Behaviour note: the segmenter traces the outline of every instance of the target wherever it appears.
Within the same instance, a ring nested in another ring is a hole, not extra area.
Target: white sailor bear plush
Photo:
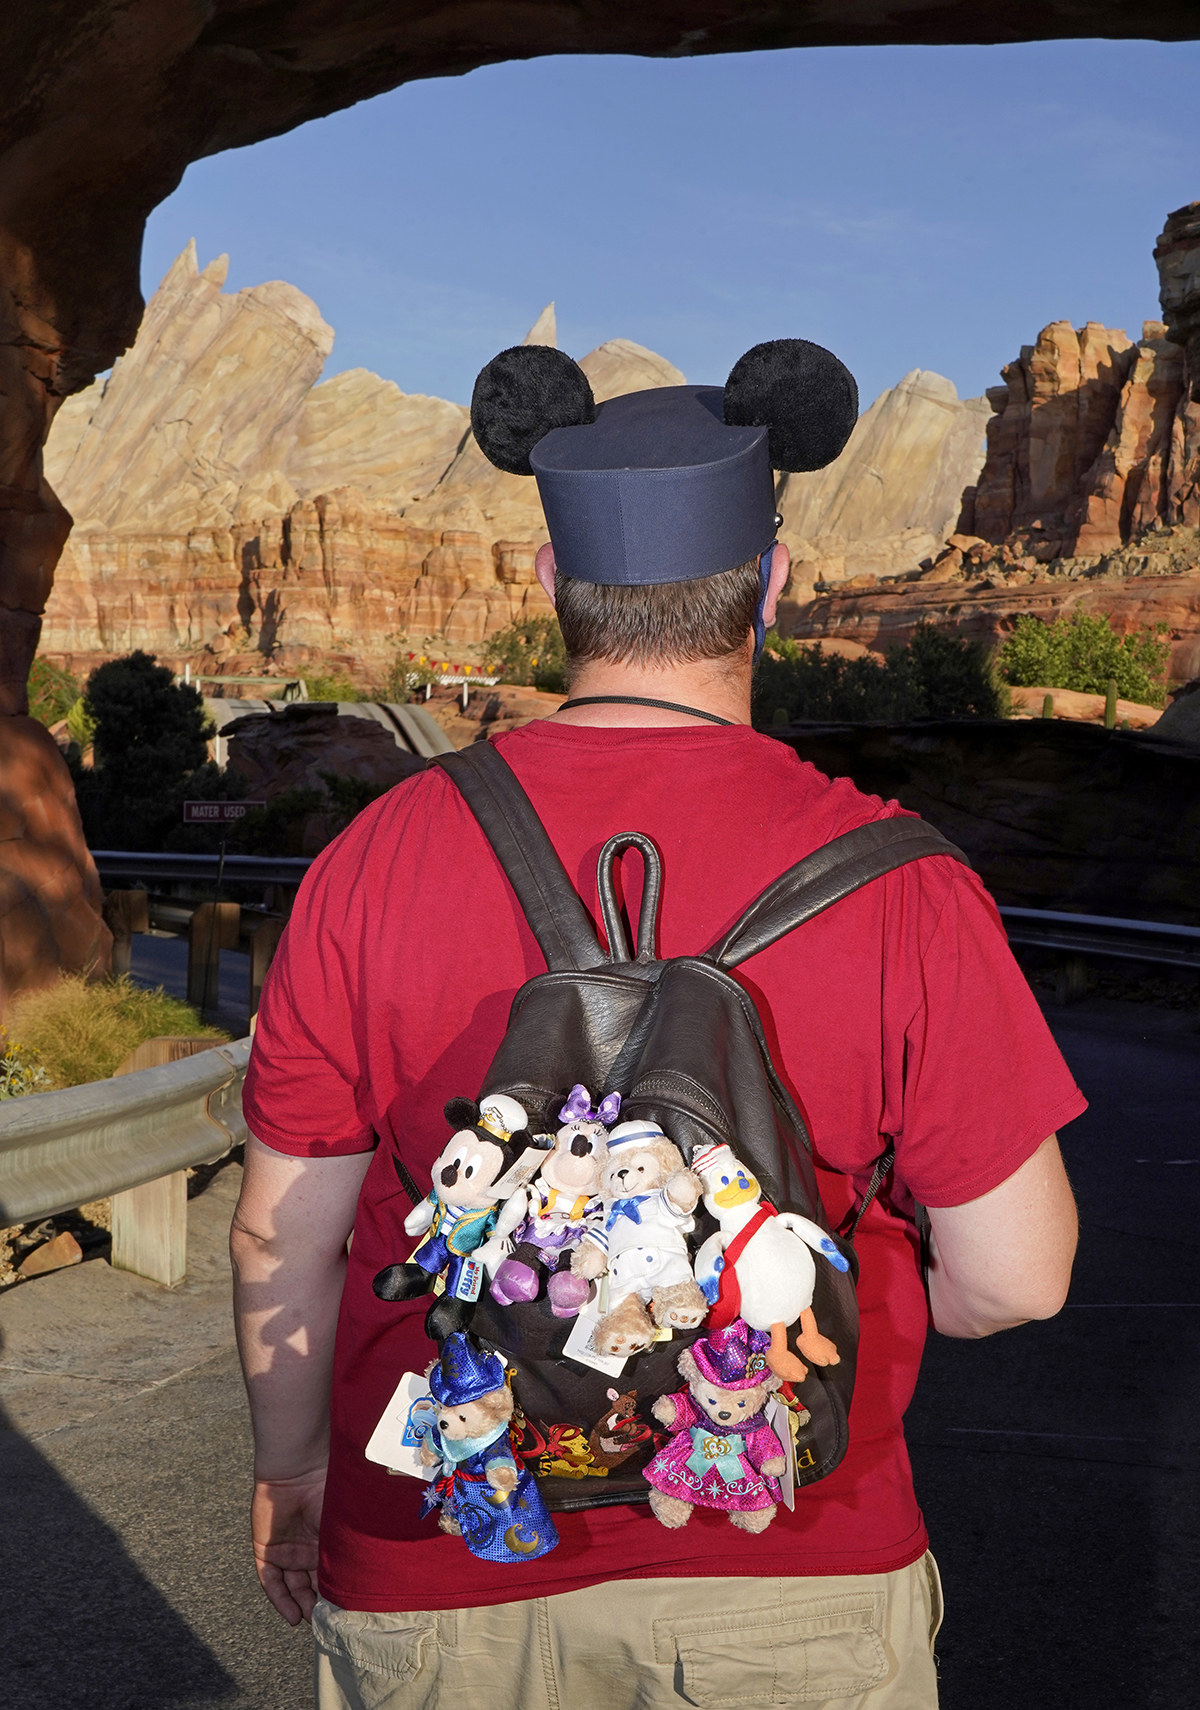
[[[626,1356],[642,1351],[654,1340],[656,1327],[692,1329],[706,1317],[708,1303],[693,1277],[686,1238],[694,1226],[693,1212],[701,1193],[701,1182],[687,1167],[682,1155],[657,1124],[647,1121],[631,1121],[618,1124],[610,1133],[600,1187],[604,1210],[603,1222],[587,1230],[572,1260],[572,1271],[585,1279],[608,1275],[608,1308],[593,1337],[596,1348],[607,1355]]]

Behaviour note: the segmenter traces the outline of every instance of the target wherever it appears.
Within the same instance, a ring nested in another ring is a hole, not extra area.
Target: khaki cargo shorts
[[[938,1698],[933,1643],[943,1614],[940,1582],[933,1556],[928,1554],[909,1568],[882,1575],[783,1579],[669,1579],[618,1581],[556,1596],[457,1611],[382,1614],[345,1611],[321,1600],[314,1611],[316,1710],[640,1710],[693,1705],[708,1710],[795,1705],[833,1710],[936,1710]]]

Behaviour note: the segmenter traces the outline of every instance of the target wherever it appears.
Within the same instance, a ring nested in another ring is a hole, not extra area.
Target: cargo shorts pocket
[[[428,1703],[435,1702],[438,1652],[437,1615],[433,1611],[402,1614],[347,1611],[322,1599],[317,1602],[312,1615],[312,1629],[317,1652],[318,1704],[321,1710],[392,1710],[392,1706],[416,1710],[427,1701],[422,1682],[428,1687]]]
[[[885,1681],[890,1667],[883,1636],[883,1598],[877,1595],[809,1599],[733,1614],[655,1622],[656,1654],[660,1662],[676,1661],[678,1680],[686,1700],[706,1710],[740,1706],[777,1706],[858,1696]]]

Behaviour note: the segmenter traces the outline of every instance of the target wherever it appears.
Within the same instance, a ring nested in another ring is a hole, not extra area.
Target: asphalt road
[[[1193,1016],[1095,999],[1051,1015],[1056,1034],[1093,1108],[1062,1137],[1083,1213],[1083,1237],[1071,1303],[1058,1320],[976,1344],[933,1339],[908,1424],[917,1481],[946,1584],[948,1613],[940,1644],[944,1710],[1167,1710],[1191,1703],[1199,1647],[1194,1636],[1200,1444],[1200,1277],[1193,1257],[1200,1186],[1200,1042]],[[189,1282],[170,1294],[92,1262],[0,1296],[0,1381],[7,1417],[0,1432],[0,1511],[5,1516],[0,1641],[6,1699],[23,1710],[201,1710],[302,1710],[308,1701],[309,1638],[286,1628],[269,1610],[252,1575],[244,1533],[250,1443],[229,1331],[224,1234],[238,1178],[231,1165],[190,1206]]]

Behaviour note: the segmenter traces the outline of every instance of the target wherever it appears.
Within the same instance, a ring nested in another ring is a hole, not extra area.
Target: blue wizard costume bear
[[[437,1404],[436,1420],[422,1446],[421,1459],[426,1466],[440,1465],[440,1473],[426,1491],[422,1513],[440,1508],[440,1524],[445,1531],[460,1534],[473,1554],[488,1561],[513,1563],[535,1559],[555,1547],[559,1537],[529,1470],[517,1467],[508,1431],[514,1403],[500,1356],[481,1353],[463,1331],[448,1335],[440,1357],[429,1376],[430,1390]]]

